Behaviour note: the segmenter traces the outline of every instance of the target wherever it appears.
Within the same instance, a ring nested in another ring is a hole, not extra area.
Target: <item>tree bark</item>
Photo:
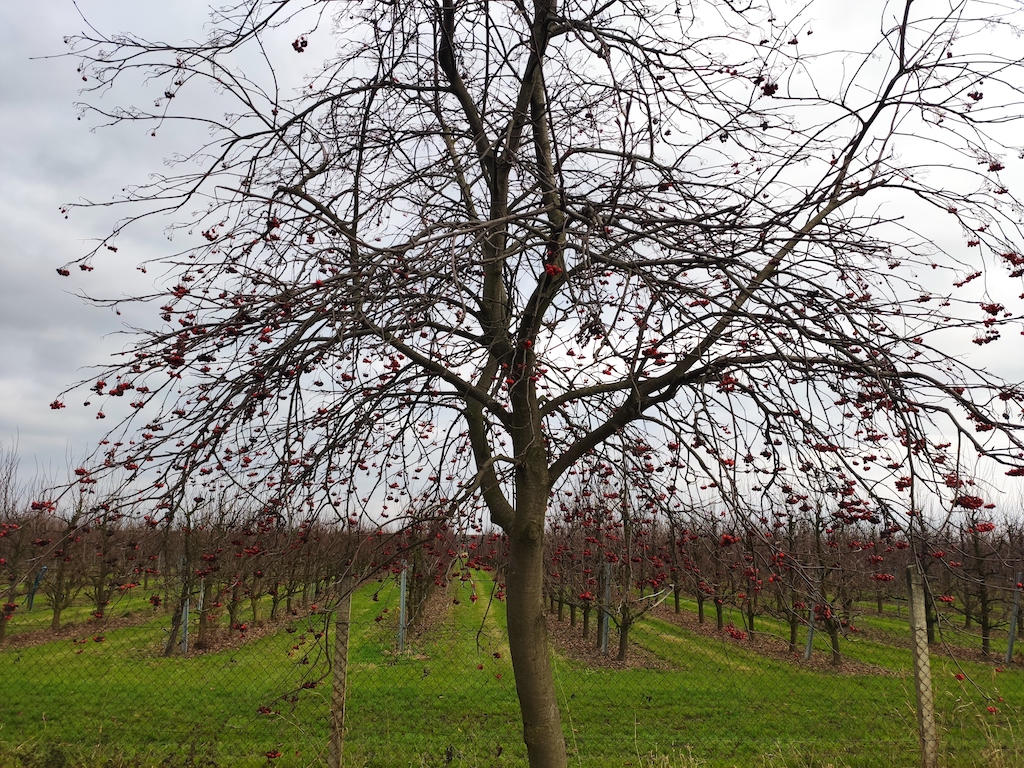
[[[191,593],[191,583],[186,571],[184,571],[185,576],[181,588],[178,600],[172,615],[172,621],[169,635],[165,645],[163,656],[168,657],[172,656],[177,645],[179,632],[181,628],[182,618],[182,610]]]
[[[982,655],[987,659],[991,654],[992,604],[991,596],[988,589],[987,578],[988,574],[986,569],[985,554],[982,550],[981,537],[976,533],[972,533],[972,539],[977,589],[979,620],[982,636]]]
[[[270,593],[271,595],[271,603],[270,620],[277,620],[281,599],[280,591],[281,587],[280,582],[276,582]]]
[[[51,593],[52,609],[52,615],[50,627],[51,631],[59,631],[61,628],[62,612],[67,604],[67,583],[66,563],[62,561],[58,563],[53,580],[53,584]]]
[[[2,645],[6,637],[8,624],[14,614],[0,613],[0,645]],[[17,580],[12,580],[12,585],[9,587],[3,600],[4,603],[15,603]]]
[[[829,634],[831,646],[831,662],[833,666],[840,666],[842,662],[842,658],[840,650],[840,641],[839,622],[834,616],[825,621],[826,627]]]
[[[211,615],[213,611],[213,580],[210,576],[203,581],[202,600],[202,609],[199,614],[198,633],[197,639],[195,645],[196,649],[204,649],[210,647],[212,626]]]
[[[619,632],[619,640],[617,660],[621,662],[626,661],[628,651],[629,633],[634,620],[628,605],[624,605],[620,621]]]
[[[335,615],[335,633],[332,666],[332,685],[330,719],[330,733],[328,755],[328,768],[342,768],[345,736],[345,718],[346,706],[351,604],[351,595],[355,587],[355,579],[347,575],[341,579],[341,592]]]
[[[523,724],[523,733],[531,768],[566,768],[567,758],[549,651],[544,605],[544,530],[548,484],[528,476],[535,473],[521,470],[517,490],[517,506],[514,523],[509,533],[509,560],[506,588],[509,644]]]

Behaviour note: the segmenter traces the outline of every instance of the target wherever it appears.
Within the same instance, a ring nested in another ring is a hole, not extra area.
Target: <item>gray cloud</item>
[[[74,293],[84,291],[96,296],[125,296],[153,289],[151,276],[141,277],[134,265],[166,248],[159,222],[120,239],[118,255],[106,254],[94,271],[60,279],[54,269],[85,254],[108,230],[120,212],[112,209],[74,210],[66,221],[59,205],[85,198],[107,200],[127,184],[145,181],[146,173],[162,169],[162,158],[180,148],[193,146],[194,128],[185,141],[169,127],[153,139],[142,124],[92,132],[88,117],[80,122],[75,104],[83,85],[73,57],[32,59],[64,52],[63,37],[86,28],[71,0],[47,0],[42,3],[0,2],[0,9],[0,135],[0,439],[17,438],[26,463],[62,468],[68,455],[81,456],[95,446],[109,423],[95,420],[95,406],[83,409],[84,394],[67,398],[68,409],[52,411],[48,404],[68,385],[88,375],[88,366],[102,363],[128,341],[117,334],[128,321],[151,326],[156,316],[150,311],[118,315],[87,305]],[[179,0],[173,3],[141,3],[136,0],[82,0],[77,4],[98,28],[106,32],[130,31],[149,38],[178,39],[203,35],[206,2]],[[822,4],[812,25],[814,36],[801,36],[801,47],[823,51],[845,36],[868,31],[879,23],[877,8],[851,15],[843,4]],[[971,360],[1018,373],[1022,364],[995,347],[979,349],[966,343]],[[298,82],[298,70],[281,72],[286,81]],[[990,290],[996,294],[1005,288],[994,278]],[[305,65],[308,60],[295,58],[287,67]],[[197,94],[216,108],[215,96]],[[286,48],[286,36],[275,42]]]
[[[88,366],[104,362],[127,341],[116,334],[133,313],[118,317],[110,310],[88,306],[76,293],[118,297],[153,287],[133,269],[137,261],[152,253],[150,243],[161,244],[151,231],[126,239],[122,256],[108,255],[93,273],[75,272],[63,280],[54,269],[85,254],[110,226],[117,213],[109,210],[73,211],[67,221],[58,209],[63,204],[86,196],[106,200],[127,183],[140,180],[138,169],[159,167],[159,142],[149,141],[138,125],[126,130],[90,132],[87,121],[79,121],[76,106],[82,84],[74,58],[35,58],[64,52],[63,35],[82,30],[85,26],[71,2],[49,2],[40,4],[0,3],[0,66],[6,77],[0,79],[0,370],[0,440],[17,442],[24,470],[31,474],[35,466],[62,473],[69,456],[80,457],[95,446],[108,425],[95,419],[95,407],[83,408],[84,395],[69,396],[67,409],[53,412],[48,405],[63,388],[88,375]],[[86,13],[96,12],[101,23],[133,14],[142,19],[137,3],[80,3]],[[166,12],[145,12],[154,18],[167,16]]]

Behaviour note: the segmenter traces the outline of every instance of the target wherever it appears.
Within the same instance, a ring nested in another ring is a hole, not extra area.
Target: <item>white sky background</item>
[[[0,2],[0,177],[0,438],[6,448],[16,444],[25,478],[37,472],[61,476],[70,462],[85,457],[96,445],[111,421],[97,422],[94,408],[83,408],[84,392],[68,397],[66,410],[53,411],[48,406],[62,389],[88,375],[87,367],[103,363],[127,341],[112,334],[124,329],[126,317],[117,317],[112,311],[87,305],[75,293],[84,290],[95,296],[114,297],[151,290],[153,281],[135,270],[136,264],[168,247],[159,225],[120,239],[118,257],[99,260],[93,273],[74,271],[69,279],[57,276],[55,269],[89,251],[95,238],[105,235],[116,214],[108,210],[73,211],[67,221],[59,211],[60,205],[84,199],[107,200],[126,184],[144,181],[147,173],[161,169],[162,158],[178,148],[170,130],[151,138],[142,125],[92,132],[88,123],[77,119],[76,103],[82,83],[75,58],[36,58],[65,52],[63,36],[84,31],[87,26],[70,0],[48,0],[40,3]],[[154,3],[127,0],[80,0],[78,7],[103,32],[131,31],[158,39],[172,39],[201,32],[207,3],[194,0]]]
[[[183,140],[167,127],[154,139],[142,123],[92,132],[88,121],[78,121],[75,103],[82,84],[75,58],[31,59],[65,52],[63,37],[86,29],[80,11],[103,33],[128,31],[153,39],[172,41],[203,36],[207,0],[80,0],[77,7],[69,0],[45,0],[34,4],[10,0],[0,3],[0,197],[0,440],[6,448],[16,443],[26,480],[36,472],[62,476],[68,464],[89,454],[114,419],[95,420],[96,407],[82,408],[85,391],[68,396],[66,410],[52,411],[48,404],[67,386],[90,375],[86,367],[105,362],[128,341],[116,335],[130,318],[88,305],[75,295],[78,290],[106,298],[150,291],[157,274],[142,275],[135,270],[137,263],[173,248],[160,233],[165,222],[118,239],[119,252],[96,262],[95,272],[83,273],[73,267],[71,278],[59,278],[54,269],[85,254],[94,238],[105,236],[116,215],[109,210],[73,211],[67,221],[58,209],[62,204],[87,198],[105,201],[127,184],[145,181],[147,173],[162,169],[162,159],[176,151],[194,148],[194,139]],[[856,38],[869,39],[878,31],[880,2],[858,3],[852,15],[848,3],[823,2],[812,6],[802,30],[813,29],[813,36],[801,35],[800,47],[808,52],[857,47]],[[1007,379],[1024,378],[1024,339],[1009,339],[982,349],[966,343],[964,353],[981,366],[1001,362]],[[302,57],[282,58],[287,64],[315,66],[328,51],[325,44]],[[1024,304],[1006,302],[1009,309],[1024,311]],[[781,17],[797,8],[788,5],[779,9]],[[156,319],[150,315],[137,319],[141,325]],[[989,289],[999,290],[997,276]]]

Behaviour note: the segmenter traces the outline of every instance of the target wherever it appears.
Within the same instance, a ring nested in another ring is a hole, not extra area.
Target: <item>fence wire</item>
[[[556,684],[571,765],[789,766],[798,765],[898,766],[919,764],[918,726],[906,594],[857,603],[838,635],[813,624],[823,613],[808,607],[793,637],[789,622],[765,612],[752,618],[741,603],[700,608],[693,596],[664,590],[635,596],[645,607],[622,644],[623,606],[552,589],[548,617]],[[152,765],[328,765],[336,593],[325,583],[277,602],[265,594],[212,617],[198,584],[186,618],[141,590],[124,590],[100,617],[84,599],[63,608],[61,629],[50,629],[53,610],[37,600],[28,610],[28,589],[19,595],[0,652],[0,766]],[[347,766],[516,766],[525,761],[499,572],[456,564],[428,590],[410,585],[411,568],[362,584],[352,594],[343,762]],[[1017,743],[1024,692],[1024,656],[1018,645],[1006,660],[1021,594],[1013,583],[990,587],[992,603],[984,642],[977,618],[966,619],[949,603],[934,599],[930,654],[942,765],[1024,765],[1024,748]]]

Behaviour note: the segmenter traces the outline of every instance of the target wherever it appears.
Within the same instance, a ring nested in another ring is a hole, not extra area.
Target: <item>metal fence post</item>
[[[1018,618],[1022,579],[1024,579],[1022,572],[1017,572],[1015,582],[1013,604],[1009,626],[1009,634],[1007,650],[1005,658],[1005,664],[1011,664],[1012,663]]]
[[[938,735],[935,721],[933,692],[930,668],[924,582],[924,576],[913,565],[907,567],[907,577],[909,598],[908,605],[912,643],[922,768],[938,768]]]

